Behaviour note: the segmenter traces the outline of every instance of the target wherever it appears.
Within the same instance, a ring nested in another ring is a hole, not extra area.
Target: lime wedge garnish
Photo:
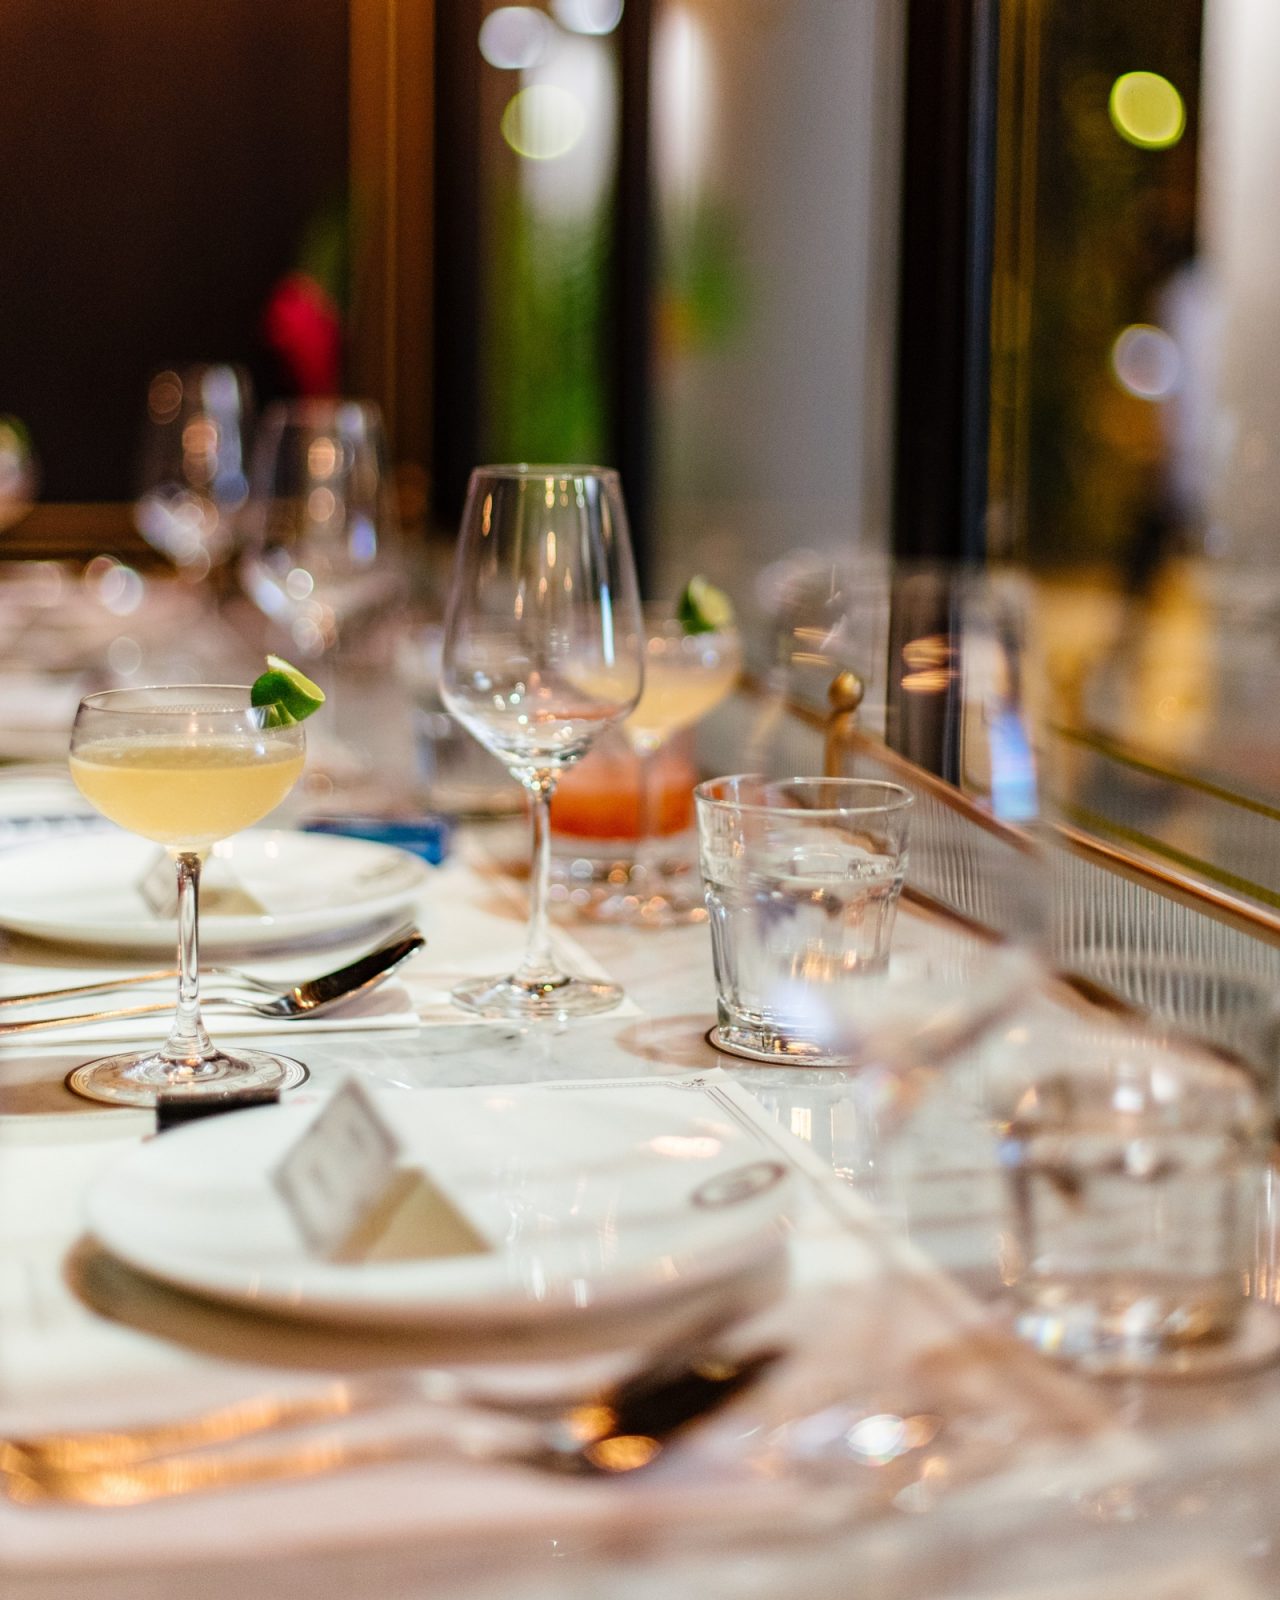
[[[725,593],[700,576],[696,576],[688,582],[677,603],[676,616],[687,634],[719,631],[732,625],[735,619],[732,603]]]
[[[325,696],[319,686],[288,662],[274,655],[267,655],[267,670],[256,679],[251,688],[251,704],[256,707],[272,707],[281,722],[299,722],[310,716],[324,704]]]

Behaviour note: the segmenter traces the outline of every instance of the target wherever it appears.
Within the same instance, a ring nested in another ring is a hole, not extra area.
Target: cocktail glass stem
[[[520,987],[530,991],[546,992],[564,984],[567,980],[556,964],[551,948],[548,916],[551,849],[550,805],[556,782],[556,773],[546,770],[538,770],[520,777],[531,798],[532,852],[530,882],[530,917],[524,955],[512,979]]]
[[[660,876],[658,869],[659,844],[657,834],[658,808],[656,802],[656,759],[662,744],[646,739],[635,747],[639,759],[636,842],[632,876],[644,891]]]
[[[197,852],[182,852],[176,856],[178,900],[177,906],[178,962],[177,1006],[170,1033],[160,1053],[161,1058],[174,1066],[196,1072],[217,1053],[203,1024],[199,1000],[198,904],[201,857]]]

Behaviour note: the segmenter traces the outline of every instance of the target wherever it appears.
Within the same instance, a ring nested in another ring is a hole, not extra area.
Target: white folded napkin
[[[621,1481],[573,1479],[450,1457],[423,1459],[110,1511],[69,1506],[31,1508],[0,1502],[0,1578],[13,1583],[92,1569],[97,1600],[122,1600],[141,1571],[150,1578],[192,1564],[234,1582],[238,1600],[278,1593],[281,1567],[318,1554],[337,1562],[381,1548],[416,1549],[424,1560],[477,1541],[522,1561],[596,1537],[714,1535],[727,1550],[770,1536],[824,1536],[894,1510],[924,1511],[929,1498],[977,1507],[985,1495],[1000,1507],[1007,1534],[1015,1506],[1030,1521],[1047,1497],[1130,1479],[1148,1464],[1142,1447],[1111,1422],[1106,1400],[991,1328],[976,1307],[886,1228],[838,1178],[718,1071],[670,1085],[707,1096],[707,1113],[753,1131],[765,1156],[792,1164],[803,1180],[788,1243],[792,1284],[738,1339],[782,1345],[787,1355],[760,1384],[670,1449],[656,1468]],[[453,1360],[429,1333],[395,1343],[356,1339],[314,1326],[276,1324],[173,1294],[81,1246],[65,1269],[34,1271],[31,1262],[48,1254],[48,1233],[23,1270],[5,1279],[0,1248],[0,1438],[45,1429],[164,1420],[265,1392],[278,1396],[380,1366]],[[539,1379],[568,1393],[637,1358],[624,1347],[607,1356],[555,1355],[574,1330],[564,1323],[531,1342],[525,1363],[484,1357],[483,1332],[476,1334],[469,1376],[496,1390]],[[926,1447],[826,1470],[814,1450],[814,1432],[846,1432],[869,1411],[936,1427]],[[104,1162],[102,1148],[87,1143],[49,1172],[35,1151],[0,1171],[0,1218],[8,1184],[16,1192],[89,1181]],[[635,1093],[638,1083],[585,1084],[600,1095]]]

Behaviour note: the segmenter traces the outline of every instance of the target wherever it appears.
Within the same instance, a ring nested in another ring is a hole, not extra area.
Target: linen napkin
[[[537,1549],[606,1537],[707,1535],[736,1541],[828,1533],[897,1510],[925,1511],[931,1499],[992,1496],[1034,1517],[1050,1484],[1060,1493],[1134,1474],[1147,1464],[1141,1446],[1113,1422],[1096,1394],[991,1329],[962,1293],[923,1261],[799,1142],[763,1117],[749,1096],[717,1071],[686,1079],[528,1087],[526,1094],[571,1088],[619,1098],[670,1094],[682,1111],[749,1131],[765,1153],[794,1167],[802,1182],[788,1240],[790,1286],[734,1337],[783,1345],[788,1354],[762,1383],[643,1473],[620,1481],[577,1480],[448,1458],[403,1462],[315,1479],[105,1511],[71,1507],[25,1508],[0,1499],[0,1575],[14,1582],[92,1570],[95,1596],[115,1600],[144,1571],[155,1582],[187,1564],[233,1572],[241,1600],[268,1594],[285,1564],[322,1550],[332,1558],[374,1547],[440,1552],[476,1544],[526,1559]],[[402,1341],[356,1340],[316,1327],[279,1324],[177,1295],[80,1246],[66,1228],[66,1265],[60,1272],[32,1270],[58,1214],[31,1222],[32,1247],[9,1225],[8,1277],[0,1276],[0,1437],[56,1426],[90,1426],[178,1416],[257,1393],[308,1390],[323,1374],[356,1375],[371,1365],[465,1360],[463,1349],[434,1345],[430,1332]],[[517,1368],[477,1330],[467,1375],[496,1387],[553,1375],[563,1393],[636,1359],[634,1346],[572,1354],[564,1324],[530,1345]],[[86,1143],[42,1178],[64,1196],[106,1164],[102,1150]],[[832,1454],[832,1444],[868,1416],[880,1419],[880,1457]],[[15,1192],[40,1181],[46,1169],[19,1149],[2,1174]],[[916,1429],[894,1457],[882,1424],[895,1419]],[[632,1326],[614,1337],[652,1339]]]

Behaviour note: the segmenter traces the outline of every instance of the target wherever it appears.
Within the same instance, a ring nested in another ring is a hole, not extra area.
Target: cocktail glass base
[[[154,1108],[161,1093],[201,1100],[228,1099],[245,1092],[286,1091],[306,1082],[309,1070],[295,1059],[260,1050],[246,1049],[233,1054],[218,1051],[214,1056],[192,1068],[177,1066],[157,1052],[145,1053],[131,1052],[102,1057],[74,1069],[65,1080],[68,1088],[81,1097],[108,1104]]]
[[[452,1000],[462,1009],[485,1017],[518,1021],[553,1020],[602,1014],[615,1009],[623,999],[623,989],[610,982],[579,977],[563,977],[554,982],[535,984],[520,981],[511,975],[475,979],[457,986],[452,992]]]
[[[667,870],[637,864],[624,873],[612,874],[603,889],[578,908],[584,918],[595,922],[632,927],[669,928],[705,922],[708,918],[701,880],[697,872],[686,869]]]

